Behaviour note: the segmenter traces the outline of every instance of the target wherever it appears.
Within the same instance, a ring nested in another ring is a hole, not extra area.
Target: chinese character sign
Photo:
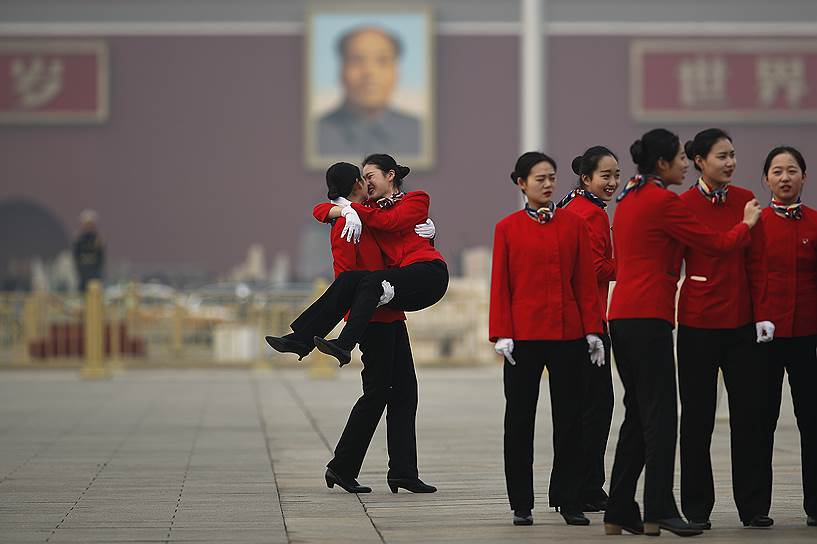
[[[704,122],[715,121],[738,122],[817,122],[817,41],[765,39],[747,40],[689,40],[636,40],[631,43],[631,111],[636,121]]]
[[[0,122],[16,124],[37,123],[104,122],[108,115],[108,54],[104,42],[80,40],[24,40],[20,41],[0,41]]]

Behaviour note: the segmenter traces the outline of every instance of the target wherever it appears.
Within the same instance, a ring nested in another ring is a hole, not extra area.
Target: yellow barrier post
[[[331,379],[336,377],[338,369],[337,360],[323,353],[315,348],[310,355],[306,358],[309,364],[308,376],[312,379]],[[315,280],[313,290],[313,300],[319,298],[328,287],[328,283],[323,279],[320,278]]]
[[[102,288],[100,280],[92,280],[88,282],[85,300],[85,363],[81,371],[82,378],[89,379],[102,379],[110,377],[110,371],[105,366],[103,360],[103,317]]]
[[[31,343],[39,336],[40,310],[40,297],[39,293],[33,293],[26,296],[23,311],[22,336],[22,342],[21,351],[19,359],[23,364],[29,364],[32,362],[30,350]]]
[[[181,357],[183,350],[183,337],[184,313],[184,309],[178,299],[174,302],[172,317],[172,338],[171,349],[174,357]]]

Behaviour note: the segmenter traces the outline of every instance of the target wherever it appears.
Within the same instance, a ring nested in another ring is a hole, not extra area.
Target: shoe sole
[[[345,354],[341,355],[335,352],[331,346],[326,340],[319,337],[315,337],[315,345],[318,350],[323,353],[332,357],[336,358],[339,362],[340,367],[344,366],[350,363],[351,359],[351,354],[347,357]]]
[[[302,354],[296,351],[293,351],[280,342],[278,338],[271,336],[265,336],[265,340],[270,347],[276,351],[280,353],[291,353],[297,355],[299,361],[303,359],[308,354]]]
[[[697,536],[703,533],[703,531],[699,529],[687,529],[689,530],[681,529],[682,530],[675,529],[659,524],[660,523],[644,522],[644,535],[649,536],[660,536],[662,529],[670,532],[678,536],[683,537]]]

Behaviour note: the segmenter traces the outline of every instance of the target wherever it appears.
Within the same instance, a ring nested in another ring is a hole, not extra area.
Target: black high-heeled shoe
[[[337,345],[336,340],[330,341],[324,339],[318,336],[314,336],[314,343],[318,350],[326,354],[337,358],[339,362],[339,368],[347,364],[351,361],[351,351],[343,348]]]
[[[402,488],[413,493],[433,493],[437,491],[436,487],[425,483],[418,478],[389,478],[387,481],[388,486],[392,493],[397,493],[399,488]]]
[[[269,336],[265,336],[265,339],[269,346],[281,353],[294,353],[299,356],[298,360],[300,361],[311,352],[313,346],[310,346],[305,342],[293,339],[291,334],[281,337]]]
[[[768,516],[764,515],[757,515],[746,521],[743,521],[743,527],[760,528],[768,528],[774,525],[774,520]]]
[[[527,510],[528,511],[514,511],[513,516],[513,525],[520,526],[528,526],[533,525],[533,519],[531,511]]]
[[[700,521],[688,520],[689,525],[694,528],[697,528],[703,530],[711,530],[712,525],[710,520]]]
[[[561,507],[558,511],[563,518],[567,525],[576,526],[585,526],[590,525],[590,520],[580,511],[573,512],[571,511],[567,511],[562,508]]]
[[[345,479],[336,474],[331,468],[327,468],[325,475],[325,480],[328,488],[332,488],[337,485],[349,493],[369,493],[373,490],[370,487],[359,484],[356,479]]]
[[[681,518],[677,517],[644,522],[644,534],[648,536],[659,536],[662,529],[669,531],[678,536],[684,537],[700,535],[703,531],[692,526]]]

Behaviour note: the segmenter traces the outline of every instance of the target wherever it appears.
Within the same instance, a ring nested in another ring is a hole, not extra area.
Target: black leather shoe
[[[773,519],[765,515],[759,515],[754,517],[747,521],[743,521],[743,527],[760,528],[767,528],[771,527],[775,523]]]
[[[560,509],[559,513],[563,518],[567,525],[580,526],[586,526],[590,524],[590,520],[581,512],[575,512],[565,511],[564,509]]]
[[[702,529],[695,528],[681,518],[677,517],[644,522],[644,534],[648,536],[659,536],[662,529],[669,531],[681,537],[694,536],[702,534]]]
[[[369,493],[373,490],[369,487],[360,485],[354,478],[349,479],[345,479],[339,476],[331,469],[327,468],[325,475],[326,484],[330,489],[337,485],[349,493]]]
[[[290,334],[282,337],[266,336],[265,339],[269,346],[281,353],[294,353],[299,356],[298,360],[301,360],[311,352],[312,348],[307,343],[292,339]]]
[[[351,361],[351,351],[343,348],[337,345],[336,341],[329,341],[315,335],[314,339],[315,345],[319,351],[338,359],[339,363],[339,368],[347,364]]]
[[[434,493],[438,490],[436,487],[425,483],[418,478],[387,478],[387,483],[392,493],[397,493],[399,488],[402,488],[413,493]]]
[[[817,527],[817,516],[812,515],[808,515],[807,518],[807,526],[813,527]]]
[[[533,519],[531,511],[523,511],[514,511],[513,520],[513,524],[517,526],[526,526],[533,525]]]
[[[639,520],[636,521],[631,523],[619,524],[608,522],[604,522],[605,532],[606,535],[621,535],[623,530],[631,534],[640,535],[644,534],[644,524]]]
[[[688,524],[692,527],[697,528],[703,530],[711,530],[712,525],[710,520],[700,521],[688,520]]]

